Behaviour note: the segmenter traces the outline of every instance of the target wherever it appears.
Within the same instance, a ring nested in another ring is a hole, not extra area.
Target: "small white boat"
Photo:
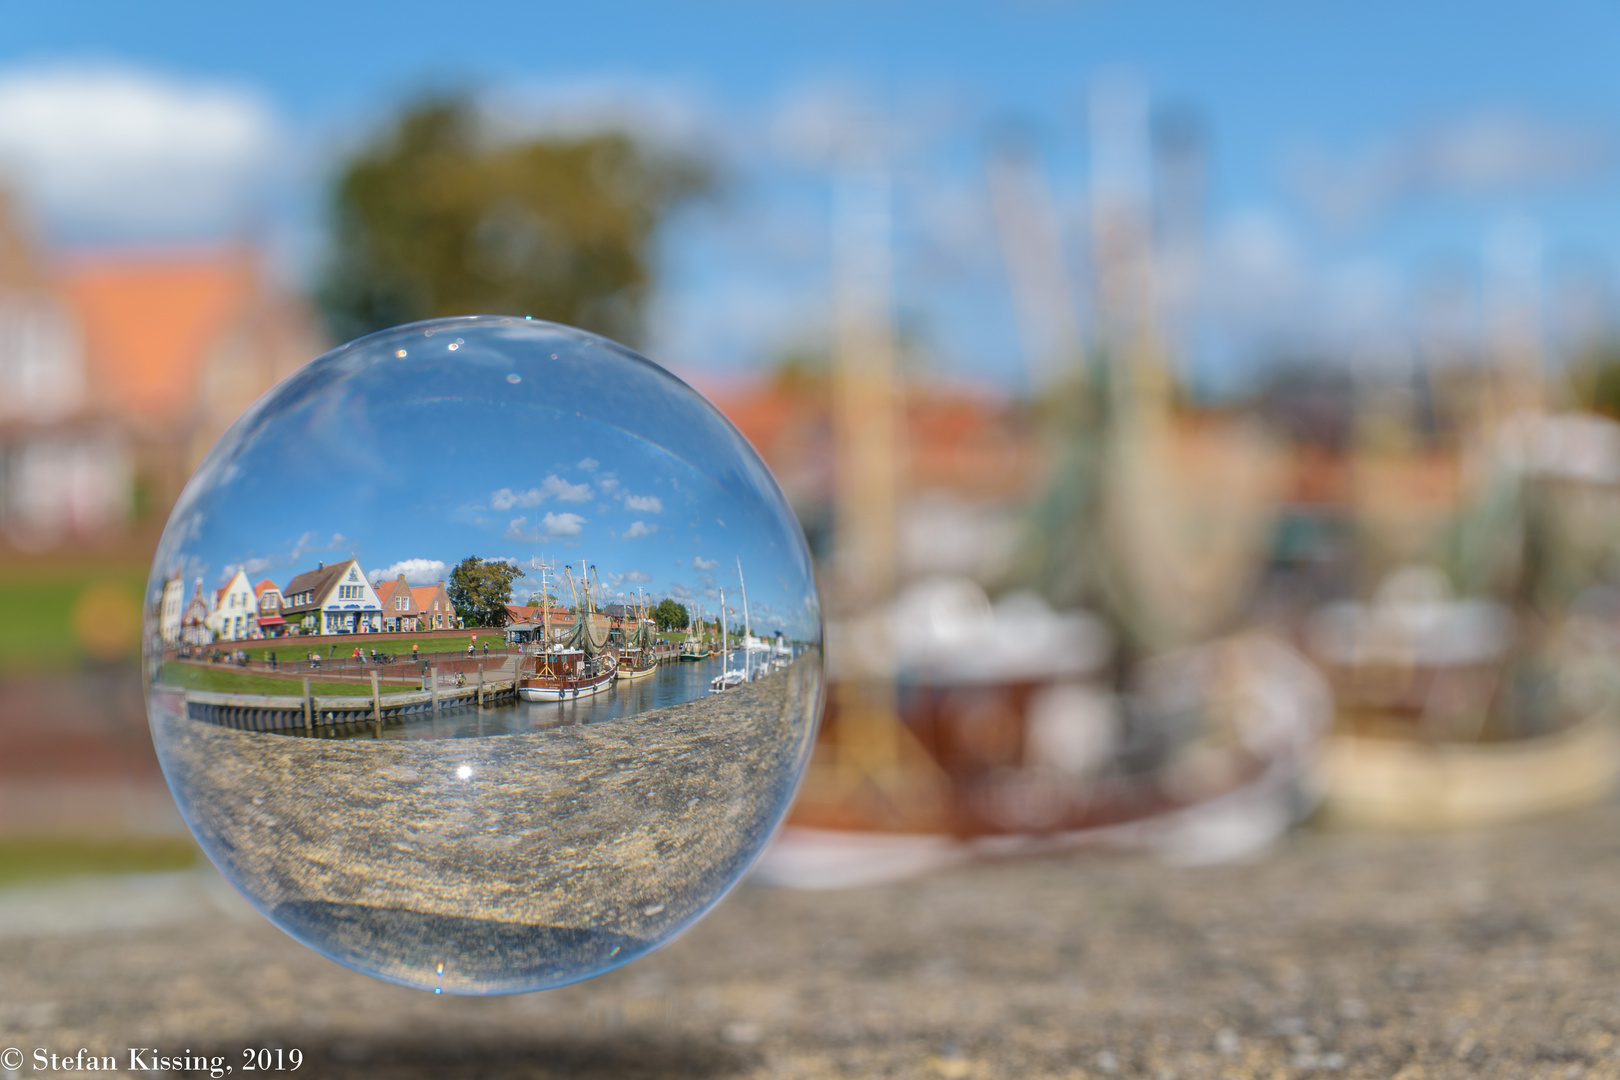
[[[711,679],[710,693],[720,693],[734,688],[748,681],[748,674],[746,670],[723,668],[722,673]],[[721,611],[719,620],[721,633],[721,655],[724,663],[729,662],[732,655],[727,642],[726,610],[724,600],[724,588],[720,590]],[[747,655],[745,650],[745,661]]]
[[[730,669],[711,679],[710,693],[720,693],[734,688],[748,681],[747,673],[739,669]]]

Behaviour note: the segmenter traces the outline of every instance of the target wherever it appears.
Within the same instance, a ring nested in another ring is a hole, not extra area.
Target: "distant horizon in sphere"
[[[176,503],[154,558],[143,625],[149,709],[158,755],[185,819],[219,869],[272,921],[306,945],[364,973],[434,991],[478,994],[536,990],[599,974],[655,947],[694,921],[742,876],[781,819],[806,763],[821,703],[821,614],[804,535],[768,469],[734,427],[694,390],[648,359],[595,334],[523,317],[473,316],[423,321],[371,334],[325,353],[255,402],[208,454]],[[487,579],[498,589],[510,578],[508,626],[464,627],[447,600],[465,596],[467,559],[512,567]],[[666,597],[685,605],[693,626],[660,634],[652,610]],[[548,594],[548,608],[521,606]]]

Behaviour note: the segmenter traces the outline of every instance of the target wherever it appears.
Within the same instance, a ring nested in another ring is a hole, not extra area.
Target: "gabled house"
[[[437,630],[442,629],[456,629],[458,626],[456,614],[442,580],[432,586],[413,587],[410,591],[419,611],[418,619],[419,629]]]
[[[212,644],[213,634],[208,625],[210,610],[209,601],[203,590],[202,578],[198,577],[196,581],[193,595],[183,610],[181,624],[181,644],[188,646],[206,646]]]
[[[185,601],[182,577],[177,569],[166,580],[160,601],[159,618],[159,634],[164,645],[171,647],[180,644]]]
[[[258,615],[258,624],[263,637],[278,637],[286,634],[287,624],[282,612],[283,606],[283,597],[280,589],[271,579],[265,579],[254,586]]]
[[[509,644],[517,644],[539,639],[546,624],[546,611],[541,605],[536,604],[531,606],[508,605],[504,606],[506,638]],[[572,609],[553,605],[550,610],[550,627],[554,639],[565,634],[572,627],[575,617]]]
[[[259,254],[239,245],[138,250],[126,248],[70,255],[38,245],[25,223],[25,212],[0,191],[0,541],[35,549],[99,539],[129,529],[144,502],[161,515],[212,442],[259,395],[324,348],[317,319],[307,303],[276,284]]]
[[[306,633],[335,634],[377,632],[382,628],[382,607],[378,597],[355,559],[330,566],[321,563],[316,570],[297,575],[283,590],[283,616],[290,623],[301,625]]]
[[[238,569],[225,586],[216,591],[206,622],[216,641],[238,641],[260,637],[257,602],[254,590],[243,570]]]
[[[406,581],[405,575],[401,573],[395,580],[378,584],[376,590],[382,610],[382,623],[384,631],[416,631],[422,612],[416,603],[413,591]]]

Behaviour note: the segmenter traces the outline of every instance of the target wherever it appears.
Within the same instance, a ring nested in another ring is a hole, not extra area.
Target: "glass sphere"
[[[144,638],[150,724],[162,767],[185,820],[210,858],[263,914],[294,938],[350,968],[410,986],[468,994],[532,991],[600,974],[664,943],[715,903],[759,855],[785,811],[810,752],[822,694],[820,607],[802,531],[766,466],[733,426],[693,389],[639,354],[593,334],[535,320],[483,316],[414,323],[361,338],[323,355],[259,399],[212,448],[176,503],[152,564]]]

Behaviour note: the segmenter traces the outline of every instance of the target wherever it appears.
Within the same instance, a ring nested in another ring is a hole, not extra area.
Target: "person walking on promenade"
[[[419,652],[418,654],[419,647],[417,643],[413,641],[412,648],[412,660],[413,664],[417,662],[419,658]]]

